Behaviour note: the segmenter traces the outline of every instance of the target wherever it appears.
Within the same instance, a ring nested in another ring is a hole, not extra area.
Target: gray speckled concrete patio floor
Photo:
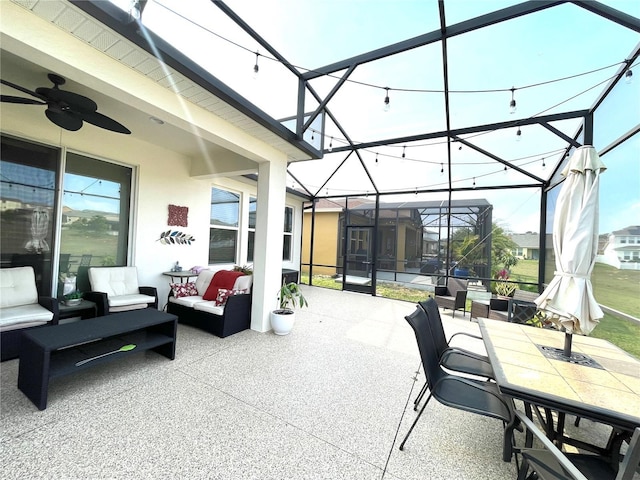
[[[404,318],[416,307],[411,303],[312,287],[303,287],[311,307],[298,311],[294,332],[284,337],[247,331],[222,339],[190,327],[179,325],[176,360],[171,361],[150,351],[51,382],[47,409],[41,412],[17,389],[18,359],[0,364],[1,468],[3,479],[47,478],[51,479],[154,478],[261,479],[382,479],[387,480],[442,479],[499,480],[516,478],[515,464],[501,461],[502,426],[499,421],[448,408],[432,400],[402,453],[397,447],[416,415],[411,405],[425,378],[416,374],[420,364],[415,338]],[[463,330],[478,333],[477,325],[458,313],[455,319],[442,315],[447,333]],[[482,352],[482,342],[471,340],[465,347]]]

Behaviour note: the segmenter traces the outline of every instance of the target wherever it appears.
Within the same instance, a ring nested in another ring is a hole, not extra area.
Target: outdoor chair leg
[[[404,446],[409,437],[423,412],[424,411],[432,396],[431,394],[430,394],[427,399],[423,406],[420,410],[406,435],[401,444],[399,448],[399,450],[403,451],[404,450]]]
[[[414,411],[417,411],[418,407],[419,404],[427,390],[428,386],[428,385],[427,381],[425,383],[421,390],[417,396],[414,402]]]

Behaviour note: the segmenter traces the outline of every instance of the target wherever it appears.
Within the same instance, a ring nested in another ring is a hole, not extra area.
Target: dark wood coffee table
[[[175,351],[178,316],[148,308],[140,310],[129,311],[67,324],[50,326],[34,329],[23,334],[20,356],[18,380],[18,387],[40,410],[44,410],[47,404],[48,386],[51,379],[81,371],[88,368],[150,349],[172,360],[175,358]],[[125,345],[135,345],[135,348],[125,351],[118,350]]]

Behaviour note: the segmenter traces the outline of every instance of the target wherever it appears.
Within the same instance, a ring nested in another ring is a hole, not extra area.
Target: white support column
[[[265,332],[271,329],[270,322],[270,312],[276,308],[277,302],[277,295],[281,281],[283,238],[284,215],[286,192],[286,176],[287,162],[284,158],[260,163],[258,173],[258,186],[254,260],[254,275],[251,329],[261,332]]]

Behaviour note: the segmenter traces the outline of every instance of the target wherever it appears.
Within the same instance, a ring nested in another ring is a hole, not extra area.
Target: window
[[[60,258],[60,273],[67,273],[81,266],[106,266],[127,264],[127,253],[132,169],[69,152],[67,158],[64,179]]]
[[[236,258],[239,224],[240,202],[240,198],[239,194],[216,188],[212,188],[211,195],[210,226],[209,264],[230,263],[236,263]]]
[[[622,244],[626,244],[627,242],[627,237],[620,237],[620,243]]]
[[[1,203],[0,216],[0,247],[2,266],[32,266],[35,273],[37,290],[40,295],[51,295],[53,270],[52,256],[55,227],[55,195],[60,152],[56,149],[33,144],[10,138],[2,137],[0,168],[1,173],[0,194]]]
[[[282,259],[289,262],[292,258],[292,246],[293,224],[293,207],[285,207],[284,229],[283,248],[283,254]],[[250,200],[248,238],[248,246],[247,261],[251,263],[254,259],[255,239],[256,198],[251,197]]]
[[[282,259],[289,262],[292,258],[292,247],[293,225],[293,208],[289,207],[285,207],[284,230],[283,255]]]
[[[257,206],[257,199],[254,197],[250,197],[249,202],[249,216],[248,235],[248,239],[247,262],[253,262],[254,258],[255,238],[255,234]]]

